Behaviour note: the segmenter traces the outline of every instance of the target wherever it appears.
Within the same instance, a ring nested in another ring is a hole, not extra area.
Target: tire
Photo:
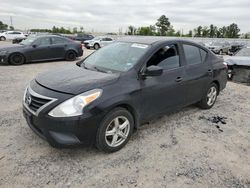
[[[133,117],[130,112],[123,108],[115,108],[106,115],[102,121],[99,128],[98,129],[96,137],[96,147],[100,150],[104,152],[109,153],[115,152],[119,150],[125,146],[129,140],[133,131],[134,127],[134,121]]]
[[[68,61],[75,61],[77,57],[76,52],[75,52],[72,50],[71,50],[67,52],[65,56],[65,59]]]
[[[208,109],[212,108],[215,103],[219,92],[218,93],[218,88],[217,84],[213,83],[211,83],[205,95],[202,99],[198,104],[201,109]]]
[[[11,54],[9,58],[9,63],[13,65],[21,65],[25,63],[25,58],[22,54],[18,53],[13,53],[15,54]]]
[[[97,42],[95,45],[94,43],[94,49],[97,50],[101,47],[100,46]]]
[[[3,36],[1,36],[0,39],[0,41],[5,41],[7,39]]]

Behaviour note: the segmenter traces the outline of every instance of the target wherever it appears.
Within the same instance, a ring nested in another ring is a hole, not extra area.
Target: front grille
[[[40,96],[39,95],[34,93],[33,91],[31,92],[29,87],[26,91],[25,97],[24,101],[26,106],[32,111],[36,113],[39,109],[48,103],[52,101],[53,100],[46,97]]]

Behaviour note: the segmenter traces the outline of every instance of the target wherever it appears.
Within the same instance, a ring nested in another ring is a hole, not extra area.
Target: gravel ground
[[[211,110],[203,111],[194,106],[188,107],[180,111],[158,118],[143,126],[133,134],[131,141],[121,151],[111,154],[105,154],[92,147],[88,148],[84,147],[69,149],[54,149],[33,133],[27,125],[22,115],[22,99],[25,86],[39,73],[54,68],[58,68],[73,62],[57,61],[16,66],[0,66],[0,183],[0,187],[104,187],[214,187],[246,188],[250,186],[250,87],[230,82],[218,98],[216,105]],[[85,55],[92,52],[88,50]]]

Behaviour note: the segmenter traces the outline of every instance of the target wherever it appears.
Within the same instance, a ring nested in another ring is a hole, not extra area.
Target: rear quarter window
[[[186,61],[188,65],[200,64],[205,62],[207,56],[207,52],[204,50],[198,47],[192,45],[184,44],[183,43],[183,47],[185,55]]]

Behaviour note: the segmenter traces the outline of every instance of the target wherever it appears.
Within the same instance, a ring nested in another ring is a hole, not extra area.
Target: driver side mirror
[[[151,77],[155,76],[159,76],[163,73],[163,69],[161,67],[152,65],[152,66],[147,67],[146,71],[141,75],[144,77],[144,78],[150,76]]]
[[[38,46],[35,44],[33,44],[32,47],[35,48]]]

